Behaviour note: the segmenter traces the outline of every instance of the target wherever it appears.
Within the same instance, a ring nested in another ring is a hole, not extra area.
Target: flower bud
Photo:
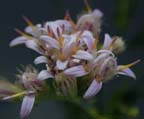
[[[78,19],[77,26],[78,30],[88,30],[92,32],[93,32],[94,35],[96,35],[100,32],[101,28],[102,20],[103,13],[99,10],[97,9],[92,12],[93,13],[84,14]]]
[[[112,51],[116,54],[118,54],[124,51],[126,47],[125,44],[124,39],[123,41],[122,37],[115,36],[111,39],[116,39],[116,40],[113,45],[112,47]]]

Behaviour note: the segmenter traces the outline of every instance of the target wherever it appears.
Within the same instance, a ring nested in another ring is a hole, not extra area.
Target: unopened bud
[[[122,52],[126,49],[125,43],[122,38],[123,37],[114,36],[113,39],[117,39],[116,40],[113,45],[112,47],[112,51],[116,54],[118,54]]]
[[[79,30],[88,30],[92,32],[93,32],[94,35],[96,35],[100,32],[101,28],[102,20],[103,13],[99,10],[97,9],[92,12],[93,13],[84,14],[80,17],[79,18],[77,24],[78,31]]]

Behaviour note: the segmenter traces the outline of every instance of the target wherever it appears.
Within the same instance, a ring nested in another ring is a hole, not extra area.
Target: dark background
[[[141,116],[144,112],[144,98],[143,94],[144,86],[144,61],[143,63],[144,55],[144,17],[143,10],[144,0],[89,0],[89,2],[93,8],[97,8],[101,10],[104,14],[102,30],[102,36],[106,31],[112,35],[118,35],[123,37],[125,41],[127,46],[127,50],[123,53],[118,56],[118,62],[121,64],[126,64],[131,62],[137,59],[141,59],[141,63],[138,64],[132,68],[137,75],[137,79],[136,81],[132,79],[121,76],[116,79],[104,84],[103,88],[98,97],[100,107],[103,113],[107,110],[106,104],[110,100],[114,91],[116,94],[116,90],[120,91],[122,90],[125,96],[126,100],[139,107]],[[76,20],[76,15],[82,11],[84,7],[83,0],[1,0],[0,3],[0,75],[6,77],[10,80],[14,80],[14,73],[16,73],[16,67],[22,64],[31,64],[36,56],[39,55],[23,46],[19,46],[12,48],[9,47],[9,42],[14,38],[19,35],[12,29],[16,28],[24,29],[26,25],[21,16],[25,15],[35,23],[41,23],[49,20],[62,19],[66,10],[69,9],[70,12],[73,19]],[[33,111],[31,115],[31,119],[38,119],[40,118],[45,119],[49,118],[50,119],[87,119],[89,118],[81,108],[76,105],[59,101],[54,101],[50,100],[46,102],[41,102]],[[0,103],[0,119],[7,119],[9,118],[14,119],[18,119],[20,115],[18,115],[20,104],[14,103]]]

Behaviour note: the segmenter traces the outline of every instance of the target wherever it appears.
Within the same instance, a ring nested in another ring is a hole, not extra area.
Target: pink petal
[[[87,72],[86,72],[83,66],[84,65],[78,65],[80,66],[76,66],[66,69],[64,72],[64,74],[69,76],[80,77],[85,75],[89,73]]]
[[[43,70],[39,73],[38,78],[38,80],[44,80],[49,78],[53,78],[53,75],[51,74],[52,73],[47,70]]]
[[[28,40],[25,45],[26,45],[26,47],[31,49],[39,53],[39,54],[43,54],[44,53],[40,50],[38,44],[34,41],[36,40]]]
[[[105,49],[109,47],[112,41],[112,40],[109,34],[105,34],[104,44],[103,45],[103,49]]]
[[[93,79],[93,80],[89,87],[85,93],[83,97],[83,98],[88,99],[94,96],[101,90],[102,86],[102,82],[100,82],[100,83],[95,80],[97,79]]]
[[[35,99],[35,95],[26,95],[23,99],[21,107],[20,114],[21,118],[25,118],[28,117],[32,110],[34,103]]]
[[[54,48],[59,49],[60,49],[59,42],[55,39],[45,35],[43,35],[39,38],[42,40],[46,42],[47,43],[49,43],[47,44]]]
[[[117,73],[120,74],[125,75],[133,78],[136,79],[136,77],[134,73],[130,68],[127,68]]]
[[[89,53],[85,51],[81,50],[77,51],[78,52],[74,55],[73,56],[74,58],[86,60],[92,60],[93,58],[93,56]]]
[[[63,70],[67,67],[68,61],[66,60],[67,61],[63,61],[57,60],[56,65],[56,66],[58,70]]]
[[[35,65],[36,64],[47,63],[48,63],[48,59],[44,56],[40,56],[38,57],[34,60]]]
[[[9,47],[12,47],[20,44],[24,44],[28,39],[22,36],[20,36],[11,41],[9,45],[11,46]]]

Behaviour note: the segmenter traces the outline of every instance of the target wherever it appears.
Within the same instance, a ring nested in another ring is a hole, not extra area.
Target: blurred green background
[[[30,119],[83,119],[144,119],[144,75],[143,71],[144,67],[144,21],[144,17],[143,10],[144,0],[89,0],[89,2],[94,9],[97,8],[101,10],[104,14],[102,30],[101,37],[106,32],[112,35],[118,35],[123,37],[126,43],[127,47],[126,51],[118,56],[118,62],[121,64],[126,64],[131,62],[137,59],[141,59],[141,63],[138,64],[132,68],[137,76],[137,81],[123,76],[116,77],[115,79],[108,82],[104,84],[103,88],[100,92],[94,99],[89,100],[74,100],[76,101],[49,100],[44,102],[40,102],[33,110]],[[73,19],[76,20],[76,15],[84,9],[84,5],[83,0],[10,0],[1,0],[0,3],[0,63],[0,75],[7,77],[11,80],[14,80],[14,73],[16,73],[16,67],[20,64],[24,64],[24,65],[32,63],[34,58],[39,55],[34,52],[28,49],[23,46],[19,46],[14,48],[9,48],[9,42],[18,35],[13,29],[17,27],[23,30],[26,24],[20,16],[25,15],[33,21],[33,23],[41,23],[46,21],[51,20],[59,19],[64,17],[65,10],[69,9],[70,12]],[[14,103],[4,103],[0,102],[0,119],[19,119],[19,112],[20,104]]]

